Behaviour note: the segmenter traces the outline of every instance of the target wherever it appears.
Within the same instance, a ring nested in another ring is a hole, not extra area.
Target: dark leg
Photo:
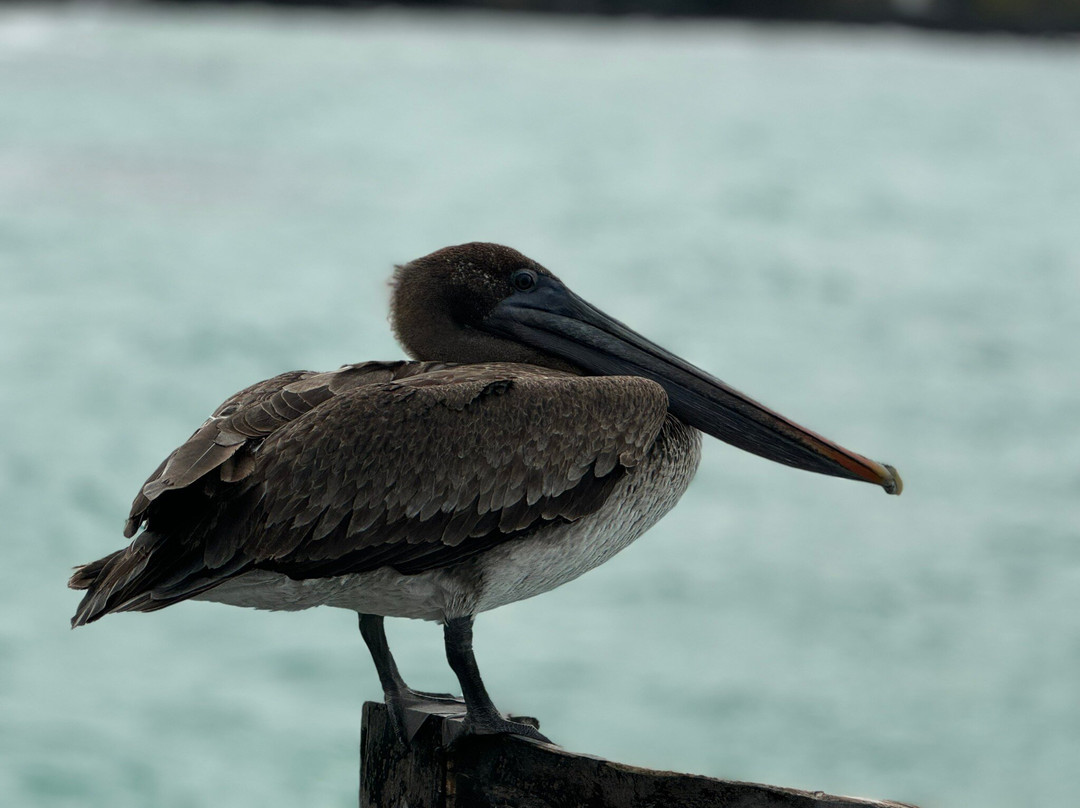
[[[449,694],[439,694],[416,691],[406,685],[400,674],[387,643],[382,616],[359,614],[359,628],[374,661],[395,731],[401,741],[407,745],[425,718],[421,715],[407,712],[407,708],[422,705],[439,704],[462,705],[461,700]]]
[[[532,725],[505,719],[494,706],[482,682],[472,649],[472,636],[473,616],[447,619],[444,625],[444,631],[447,659],[461,685],[467,711],[465,722],[466,731],[479,734],[511,733],[547,742],[551,742]]]

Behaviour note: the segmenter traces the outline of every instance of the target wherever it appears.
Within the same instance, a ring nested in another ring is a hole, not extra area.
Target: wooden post
[[[361,744],[360,808],[719,808],[915,808],[901,803],[854,798],[633,767],[514,736],[461,736],[461,719],[429,711],[408,750],[401,747],[393,736],[384,704],[369,702],[364,705]]]

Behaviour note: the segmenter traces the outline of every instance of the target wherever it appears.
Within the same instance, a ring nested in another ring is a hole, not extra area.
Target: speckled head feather
[[[538,275],[555,278],[550,271],[512,248],[493,243],[474,242],[445,248],[395,268],[391,303],[390,322],[398,341],[411,357],[430,361],[469,363],[499,361],[532,364],[564,370],[573,370],[566,362],[523,344],[480,330],[482,322],[499,303],[515,292],[510,277],[519,269],[530,269]]]

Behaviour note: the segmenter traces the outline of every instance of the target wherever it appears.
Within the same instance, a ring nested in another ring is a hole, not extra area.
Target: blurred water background
[[[55,6],[0,10],[0,501],[0,805],[53,807],[354,805],[360,706],[381,692],[350,613],[328,610],[276,615],[192,602],[151,615],[119,615],[73,633],[66,626],[79,596],[64,587],[70,567],[119,548],[127,506],[146,474],[230,392],[279,371],[399,357],[384,316],[390,267],[448,244],[480,239],[507,242],[547,265],[589,301],[788,415],[903,472],[905,496],[774,466],[709,439],[700,473],[678,509],[631,549],[573,585],[479,618],[476,653],[497,704],[541,719],[546,733],[569,748],[647,766],[948,806],[1069,805],[1080,790],[1080,136],[1080,53],[1073,44],[819,27],[385,12],[338,14]],[[430,689],[454,688],[435,625],[392,623],[390,640],[411,683]]]

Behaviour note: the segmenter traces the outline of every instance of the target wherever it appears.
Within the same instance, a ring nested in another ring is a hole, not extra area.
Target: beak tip
[[[887,494],[894,495],[900,495],[903,490],[903,482],[901,477],[895,467],[887,464],[882,464],[884,468],[889,472],[889,476],[882,482],[882,486]]]

